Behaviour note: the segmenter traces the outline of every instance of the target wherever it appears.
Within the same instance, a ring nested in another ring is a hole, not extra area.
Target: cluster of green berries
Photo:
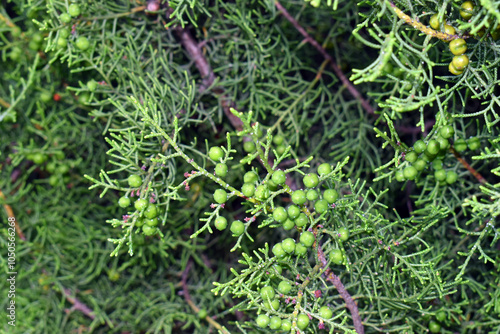
[[[451,170],[447,171],[443,169],[443,159],[447,151],[450,147],[449,139],[454,136],[454,130],[452,126],[448,125],[442,127],[436,139],[429,140],[426,144],[423,140],[419,140],[414,143],[413,149],[405,154],[405,160],[409,162],[409,165],[402,170],[398,170],[395,175],[397,181],[402,182],[409,180],[413,180],[417,177],[418,173],[424,171],[430,163],[433,167],[435,180],[441,183],[452,184],[456,182],[458,178],[457,173]]]
[[[225,155],[224,151],[221,147],[215,146],[210,148],[208,154],[211,159],[216,162],[215,171],[214,170],[215,175],[220,177],[224,177],[228,174],[228,169],[227,164],[222,162]],[[231,223],[230,229],[234,236],[241,236],[245,230],[245,226],[243,222],[239,220],[236,220]],[[223,189],[216,189],[213,195],[214,201],[219,204],[223,204],[227,201],[228,197],[227,192]],[[218,216],[215,220],[214,224],[216,228],[221,231],[225,230],[228,225],[227,219],[222,216]]]
[[[68,163],[62,161],[66,158],[62,151],[57,151],[53,156],[54,159],[48,162],[46,161],[49,159],[49,155],[40,152],[28,154],[26,158],[47,171],[47,172],[51,174],[48,179],[49,184],[54,187],[61,184],[61,182],[65,183],[69,183],[69,174],[70,167]]]
[[[155,203],[150,203],[147,199],[143,198],[138,198],[134,203],[134,207],[141,215],[136,219],[135,226],[142,229],[142,231],[145,235],[150,236],[154,235],[158,232],[157,226],[159,223],[159,217],[161,213],[161,209]],[[133,174],[128,177],[127,182],[131,188],[137,188],[141,187],[143,182],[141,176]],[[125,208],[129,207],[131,204],[131,199],[127,196],[123,196],[119,198],[118,203],[120,207]]]
[[[440,310],[442,311],[437,312],[435,316],[435,321],[430,321],[429,324],[429,331],[432,333],[440,333],[441,329],[441,323],[446,320],[446,315],[445,311]]]
[[[81,12],[80,6],[76,4],[69,5],[67,13],[62,13],[58,16],[60,21],[66,24],[70,23],[73,20],[71,19],[79,16]],[[56,42],[57,49],[66,49],[68,42],[67,40],[70,34],[69,28],[60,28],[58,38]],[[75,41],[75,45],[79,50],[84,51],[90,47],[90,43],[86,36],[79,36]]]
[[[290,332],[293,323],[287,318],[283,319],[278,316],[273,316],[271,317],[266,314],[262,314],[257,317],[256,322],[257,326],[261,328],[269,327],[270,329]],[[260,294],[266,308],[275,311],[279,309],[280,303],[278,299],[276,299],[276,293],[273,287],[269,286],[266,286],[260,289]],[[279,298],[287,298],[287,296],[292,290],[292,284],[288,281],[283,280],[278,285],[277,290],[280,294]],[[305,330],[308,326],[310,322],[310,317],[306,314],[302,313],[297,316],[296,325],[301,330]],[[322,306],[318,311],[318,315],[327,321],[333,317],[333,311],[327,306]],[[283,269],[280,268],[279,273]]]

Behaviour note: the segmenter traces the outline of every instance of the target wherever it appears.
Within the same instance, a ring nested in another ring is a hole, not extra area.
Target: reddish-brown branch
[[[72,308],[69,310],[76,310],[81,312],[86,316],[93,320],[95,319],[94,311],[85,304],[79,301],[76,297],[72,297],[72,294],[70,290],[66,288],[63,288],[63,292],[66,297],[67,300],[72,304],[73,304]]]
[[[477,179],[481,184],[485,184],[486,183],[486,179],[478,172],[464,160],[456,150],[452,147],[450,149],[451,151],[460,163]]]
[[[355,329],[358,334],[364,334],[364,327],[360,316],[358,307],[352,297],[346,289],[339,277],[332,272],[330,268],[327,268],[323,274],[327,281],[330,281],[335,287],[344,301],[351,314],[353,320],[353,324]],[[325,256],[324,252],[323,252],[320,244],[317,248],[318,257],[323,267],[327,265],[328,261]]]
[[[200,86],[200,92],[202,92],[210,87],[214,82],[216,77],[210,65],[204,55],[200,43],[198,43],[186,28],[176,27],[175,30],[180,38],[180,42],[194,62],[202,78],[202,83]],[[212,88],[212,90],[219,95],[221,105],[226,116],[236,130],[241,131],[243,128],[243,122],[231,112],[230,108],[235,106],[224,94],[224,90],[219,87]]]
[[[10,205],[6,204],[3,205],[8,217],[13,218],[14,218],[15,228],[16,232],[18,236],[21,240],[26,241],[26,238],[21,228],[20,227],[19,223],[15,216],[13,211]],[[0,198],[4,200],[6,200],[6,198],[2,191],[0,189]]]
[[[375,111],[371,105],[364,98],[344,74],[335,62],[333,58],[317,41],[313,39],[299,23],[290,14],[280,3],[279,1],[275,1],[275,5],[282,13],[285,18],[304,36],[305,40],[309,43],[320,52],[325,59],[329,60],[331,66],[334,72],[355,99],[359,100],[362,106],[368,113],[376,116]]]
[[[364,334],[364,329],[357,305],[341,281],[339,277],[334,274],[330,271],[327,276],[326,280],[331,282],[336,288],[342,298],[346,304],[346,306],[349,310],[351,314],[353,320],[353,324],[355,329],[358,334]]]

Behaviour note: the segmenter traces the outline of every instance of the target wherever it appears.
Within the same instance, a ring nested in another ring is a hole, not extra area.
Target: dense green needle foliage
[[[500,39],[500,1],[341,1],[333,0],[262,1],[126,0],[118,1],[4,0],[0,9],[0,213],[1,312],[2,319],[9,319],[7,307],[15,301],[15,320],[1,323],[1,333],[428,333],[500,333],[500,165]],[[15,275],[15,291],[7,277]]]

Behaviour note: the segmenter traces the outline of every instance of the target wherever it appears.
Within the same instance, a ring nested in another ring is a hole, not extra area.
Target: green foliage
[[[101,333],[268,333],[277,331],[296,333],[352,333],[497,332],[500,327],[499,215],[500,211],[500,146],[499,125],[500,1],[483,1],[464,4],[454,1],[297,1],[284,3],[269,1],[105,1],[14,0],[0,8],[0,199],[2,220],[0,261],[4,273],[16,272],[15,296],[2,299],[2,311],[15,299],[16,327],[4,324],[0,331],[11,333],[68,333],[78,331]],[[3,278],[0,287],[8,292],[10,282]],[[15,239],[15,262],[11,253]]]

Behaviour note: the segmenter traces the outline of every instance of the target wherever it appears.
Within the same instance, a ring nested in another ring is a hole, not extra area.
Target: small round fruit
[[[429,21],[429,25],[434,29],[436,30],[439,29],[440,25],[439,19],[438,18],[438,14],[433,14],[435,15],[432,15]]]
[[[68,38],[70,34],[70,30],[66,28],[61,28],[59,31],[59,36],[60,38],[64,38],[64,39]]]
[[[280,329],[285,332],[288,332],[288,334],[291,330],[292,324],[290,320],[286,319],[284,320],[282,320],[281,327]]]
[[[268,326],[270,322],[270,320],[269,316],[265,315],[266,314],[262,314],[257,317],[256,322],[257,326],[261,327],[259,328],[264,328]]]
[[[450,50],[455,56],[464,54],[467,50],[467,45],[465,40],[461,38],[459,38],[451,41],[449,45]]]
[[[220,216],[215,219],[215,223],[214,224],[216,228],[217,229],[221,231],[225,230],[227,226],[227,219],[225,217],[221,216]]]
[[[295,226],[295,222],[290,219],[287,219],[283,224],[283,229],[288,231],[289,230],[293,229]]]
[[[297,243],[295,248],[295,252],[294,252],[296,256],[300,257],[306,255],[307,251],[307,248],[303,245],[301,243]]]
[[[52,162],[47,163],[46,167],[45,167],[48,172],[50,173],[54,173],[56,171],[57,167],[56,163],[54,161],[50,161]]]
[[[292,285],[287,281],[281,281],[278,286],[278,291],[283,294],[286,295],[291,291],[292,287]]]
[[[339,236],[339,238],[343,241],[347,241],[350,235],[350,233],[348,229],[344,227],[340,227],[337,232],[338,232]]]
[[[273,141],[274,144],[278,146],[278,145],[282,145],[284,141],[284,137],[280,135],[275,135],[277,136],[274,136],[272,141]]]
[[[449,35],[455,35],[456,31],[455,28],[449,25],[445,24],[444,27],[444,32]]]
[[[308,326],[310,321],[309,317],[305,314],[299,314],[297,317],[297,327],[302,330],[306,329]]]
[[[470,150],[475,150],[479,149],[481,145],[480,143],[480,139],[476,137],[472,137],[474,138],[470,138],[467,142],[467,145]]]
[[[197,315],[199,319],[203,319],[207,317],[208,314],[206,309],[200,309],[198,313],[197,314]]]
[[[224,163],[217,163],[215,169],[215,174],[220,177],[224,177],[227,175],[228,169],[227,165]]]
[[[240,236],[244,233],[245,229],[244,223],[239,220],[235,220],[237,221],[233,221],[231,225],[230,230],[235,236]]]
[[[318,199],[319,195],[318,191],[317,191],[314,189],[309,189],[306,194],[306,196],[307,200],[312,201],[316,201],[314,200]]]
[[[273,300],[275,296],[275,292],[273,288],[269,286],[265,286],[260,290],[260,294],[263,300]]]
[[[130,198],[126,196],[124,196],[119,198],[118,203],[120,207],[125,208],[129,206],[130,206],[131,202]]]
[[[221,189],[216,189],[218,190],[215,190],[213,197],[215,201],[219,204],[222,204],[226,202],[227,200],[227,193],[225,190]]]
[[[62,13],[59,17],[60,21],[64,23],[68,23],[71,22],[72,19],[70,15],[66,13]]]
[[[75,42],[77,48],[83,51],[87,50],[90,46],[90,42],[88,40],[85,36],[81,36],[77,38]]]
[[[254,142],[252,141],[247,141],[243,143],[243,148],[245,152],[249,153],[253,153],[255,151],[256,147]]]
[[[436,155],[439,153],[440,147],[439,143],[437,140],[433,139],[428,142],[427,149],[426,151],[430,153],[432,155]]]
[[[300,242],[306,247],[311,247],[313,244],[315,240],[315,238],[313,233],[309,231],[306,231],[302,233],[300,237]]]
[[[460,8],[460,12],[459,12],[461,16],[464,20],[468,20],[472,17],[474,8],[474,3],[473,5],[472,1],[466,1],[464,2],[463,2]]]
[[[463,54],[462,55],[454,56],[453,60],[452,58],[452,63],[455,69],[459,70],[457,71],[462,71],[468,66],[469,62],[469,58],[467,55]]]
[[[255,192],[255,188],[254,184],[250,183],[244,183],[241,189],[242,193],[247,197],[251,197],[253,196]]]
[[[287,254],[284,250],[282,246],[282,243],[278,243],[274,245],[272,249],[272,253],[277,257],[279,258],[283,257]]]
[[[291,198],[293,203],[300,205],[304,204],[306,201],[306,193],[302,190],[297,190],[293,192]]]
[[[463,73],[463,70],[460,70],[456,69],[453,62],[450,62],[449,64],[449,68],[448,68],[450,73],[454,75],[459,75]]]
[[[429,331],[432,333],[439,333],[441,329],[441,325],[439,323],[432,321],[429,324]]]
[[[405,180],[404,174],[402,170],[398,170],[397,172],[396,170],[395,177],[398,182],[404,182]]]
[[[438,181],[442,181],[446,180],[446,171],[442,169],[440,170],[436,170],[434,174],[435,179]]]
[[[47,156],[41,153],[36,153],[34,154],[33,155],[32,160],[35,164],[40,165],[44,163],[47,159]]]
[[[332,262],[333,263],[339,265],[343,263],[344,257],[340,249],[335,249],[330,252],[329,256]]]
[[[285,222],[288,217],[286,210],[282,207],[276,207],[274,211],[273,212],[273,217],[276,221],[281,223]]]
[[[319,165],[317,171],[320,176],[323,175],[329,174],[332,170],[331,165],[327,163],[322,163],[324,164]]]
[[[276,316],[274,316],[270,319],[269,328],[275,330],[280,329],[282,321],[280,317]]]
[[[274,264],[272,267],[273,270],[279,274],[281,274],[283,270],[281,266],[277,264]]]
[[[405,179],[410,180],[414,180],[416,177],[418,173],[417,169],[413,166],[408,166],[404,168],[403,172]]]
[[[285,151],[286,150],[286,146],[284,145],[278,145],[276,148],[276,152],[278,155],[282,155]]]
[[[211,159],[217,162],[221,160],[224,156],[224,152],[221,147],[215,146],[213,147],[211,147],[208,153],[208,154],[210,158]]]
[[[86,85],[89,90],[89,91],[94,92],[97,88],[98,83],[94,80],[89,80],[91,81],[88,81]]]
[[[319,200],[314,203],[314,207],[315,211],[319,214],[321,214],[327,211],[329,207],[329,205],[327,201],[323,199]]]
[[[442,311],[437,312],[435,316],[436,320],[440,322],[442,322],[446,320],[446,312],[441,310]]]
[[[443,169],[444,165],[443,167],[443,161],[441,159],[437,159],[432,162],[432,166],[434,170],[439,170]]]
[[[127,180],[130,187],[137,188],[141,186],[142,184],[142,178],[138,175],[133,174],[129,176]]]
[[[156,227],[158,225],[159,221],[157,217],[153,218],[150,218],[144,219],[144,224],[148,225],[149,226]]]
[[[319,310],[319,314],[322,318],[327,319],[331,319],[333,316],[333,312],[330,308],[326,306],[322,306]]]
[[[244,183],[253,183],[257,181],[258,179],[258,177],[256,173],[252,171],[251,171],[244,173]]]
[[[308,219],[306,214],[304,213],[300,213],[298,217],[296,218],[294,222],[297,227],[301,227],[305,226],[308,222]]]
[[[75,4],[70,4],[68,8],[68,12],[70,16],[75,17],[79,16],[81,12],[79,5]]]
[[[284,184],[286,180],[286,176],[284,172],[281,170],[277,170],[273,173],[272,177],[272,181],[278,185],[280,185]]]
[[[423,153],[426,150],[427,146],[424,142],[423,140],[417,140],[414,144],[413,146],[414,150],[417,154]]]
[[[294,205],[292,205],[288,207],[287,212],[289,218],[293,220],[294,219],[295,219],[299,216],[301,212],[298,206]]]
[[[141,211],[144,209],[146,209],[149,204],[147,200],[143,198],[142,198],[135,201],[134,206],[136,210]]]
[[[458,152],[462,152],[466,150],[467,148],[467,144],[465,140],[463,139],[457,139],[454,143],[454,149]]]
[[[458,179],[458,174],[454,171],[448,171],[446,175],[446,182],[447,184],[451,184],[455,183]]]
[[[269,197],[270,193],[268,187],[267,187],[263,185],[258,185],[255,191],[255,196],[258,200],[263,201],[267,199]]]
[[[335,203],[338,199],[339,197],[339,193],[334,189],[326,189],[323,193],[323,199],[326,200],[327,203],[331,204]]]
[[[318,175],[314,173],[311,173],[304,176],[303,181],[304,185],[308,188],[313,188],[317,186],[319,182],[319,180]]]
[[[446,151],[450,146],[449,140],[445,138],[441,137],[438,137],[437,140],[439,144],[440,150],[440,152],[438,152],[438,156],[441,152],[446,153]]]
[[[291,254],[294,252],[295,248],[295,242],[292,238],[288,238],[282,241],[282,247],[285,252],[289,254]]]
[[[277,311],[279,308],[280,304],[279,300],[275,299],[269,303],[269,301],[265,301],[264,304],[264,308],[268,309],[269,310]]]
[[[60,49],[66,48],[68,43],[67,39],[65,38],[59,37],[56,42],[57,47]]]
[[[158,208],[156,204],[150,203],[144,212],[144,217],[150,219],[154,218],[158,216]]]
[[[56,175],[51,175],[49,178],[49,185],[53,187],[54,187],[59,184],[59,183],[61,179]]]
[[[427,164],[427,162],[425,160],[421,159],[417,159],[417,160],[413,165],[417,170],[418,171],[422,171],[426,168]]]
[[[146,224],[142,226],[142,230],[145,235],[147,236],[151,236],[156,234],[157,232],[157,228],[152,226],[146,225]]]
[[[411,151],[405,154],[405,160],[411,163],[413,163],[418,159],[418,155],[415,151]]]

